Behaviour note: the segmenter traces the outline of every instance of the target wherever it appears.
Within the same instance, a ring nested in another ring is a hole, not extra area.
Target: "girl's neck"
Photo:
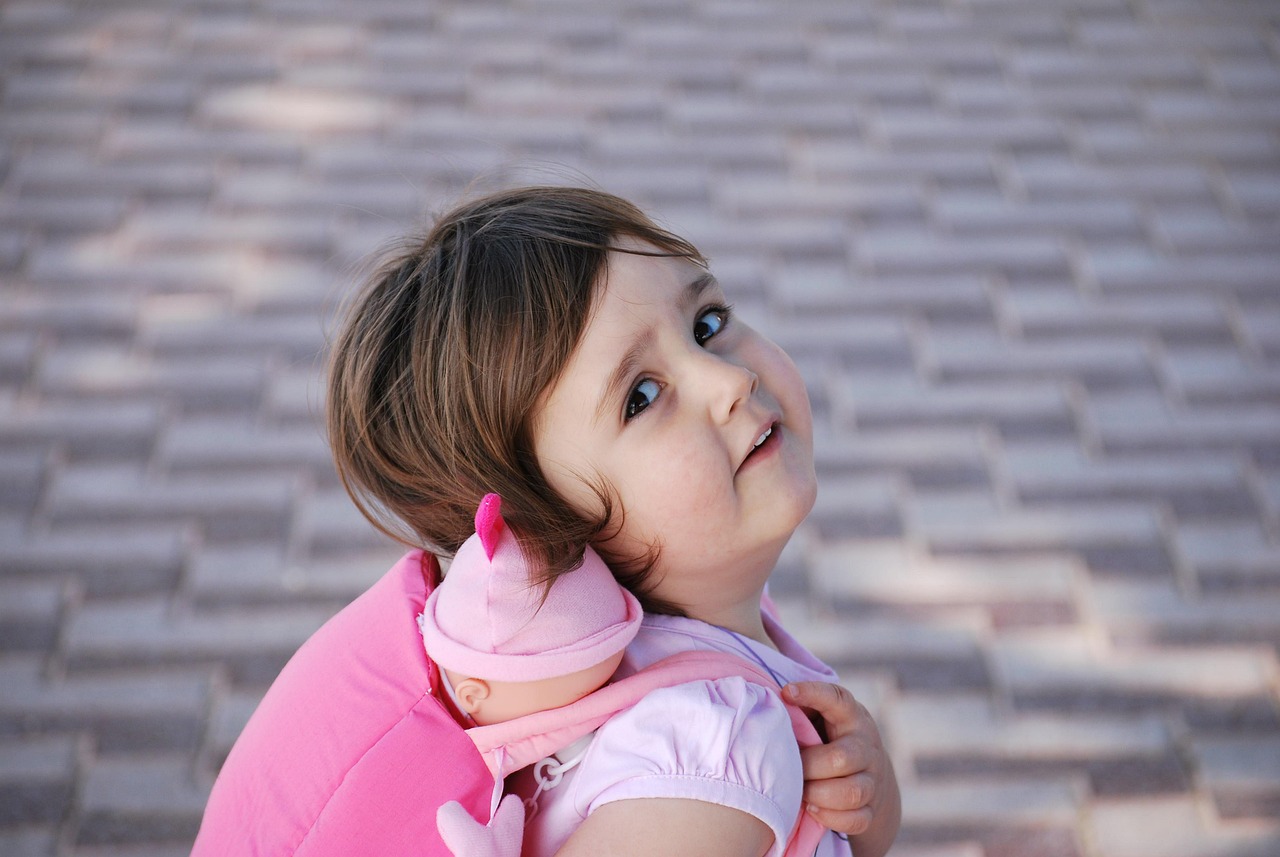
[[[692,617],[732,632],[738,635],[774,649],[778,648],[768,634],[764,623],[760,603],[763,590],[754,594],[754,598],[734,605],[726,605],[721,609],[709,611],[699,611],[697,615],[690,614]]]

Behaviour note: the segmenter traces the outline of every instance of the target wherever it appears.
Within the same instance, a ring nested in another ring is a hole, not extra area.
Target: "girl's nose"
[[[759,387],[759,376],[746,366],[708,354],[712,359],[711,377],[706,380],[713,415],[719,420],[725,420],[732,416],[740,404],[747,402]]]

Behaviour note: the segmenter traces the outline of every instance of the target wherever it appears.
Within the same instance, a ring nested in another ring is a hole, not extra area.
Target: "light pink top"
[[[571,765],[558,785],[540,793],[537,812],[527,824],[523,854],[527,857],[553,855],[591,812],[609,802],[638,798],[690,798],[733,807],[761,819],[775,834],[771,857],[781,856],[800,808],[803,782],[800,758],[786,709],[776,695],[739,677],[699,682],[654,691],[629,711],[616,715],[599,729],[575,766],[573,750],[559,754]],[[618,676],[624,676],[672,654],[695,649],[734,653],[753,663],[763,662],[781,681],[835,680],[835,674],[805,649],[766,613],[766,628],[778,651],[699,621],[677,617],[646,615],[639,634],[628,647]],[[849,846],[829,831],[816,854],[820,857],[848,857]],[[530,768],[514,777],[513,790],[527,797],[536,789]]]

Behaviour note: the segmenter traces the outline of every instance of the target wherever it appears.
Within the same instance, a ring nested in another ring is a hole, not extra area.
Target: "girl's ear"
[[[468,715],[474,716],[479,710],[484,702],[490,695],[490,686],[486,681],[476,678],[465,678],[455,684],[454,691],[461,706]]]

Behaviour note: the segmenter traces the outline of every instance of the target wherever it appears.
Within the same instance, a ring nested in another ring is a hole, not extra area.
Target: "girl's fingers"
[[[832,812],[846,812],[859,810],[870,806],[875,798],[875,780],[868,774],[863,773],[848,777],[808,782],[804,785],[803,800],[807,805]]]
[[[805,780],[818,780],[830,778],[846,777],[869,768],[873,760],[872,748],[857,735],[846,735],[825,744],[801,748],[801,760]]]
[[[807,681],[791,683],[783,688],[783,694],[788,701],[817,713],[825,723],[829,741],[853,730],[864,717],[870,719],[868,714],[847,689],[840,685],[827,682]]]
[[[852,811],[836,811],[826,810],[816,807],[810,806],[806,809],[819,823],[831,830],[851,836],[855,836],[864,833],[870,828],[873,817],[872,812],[868,807]]]

